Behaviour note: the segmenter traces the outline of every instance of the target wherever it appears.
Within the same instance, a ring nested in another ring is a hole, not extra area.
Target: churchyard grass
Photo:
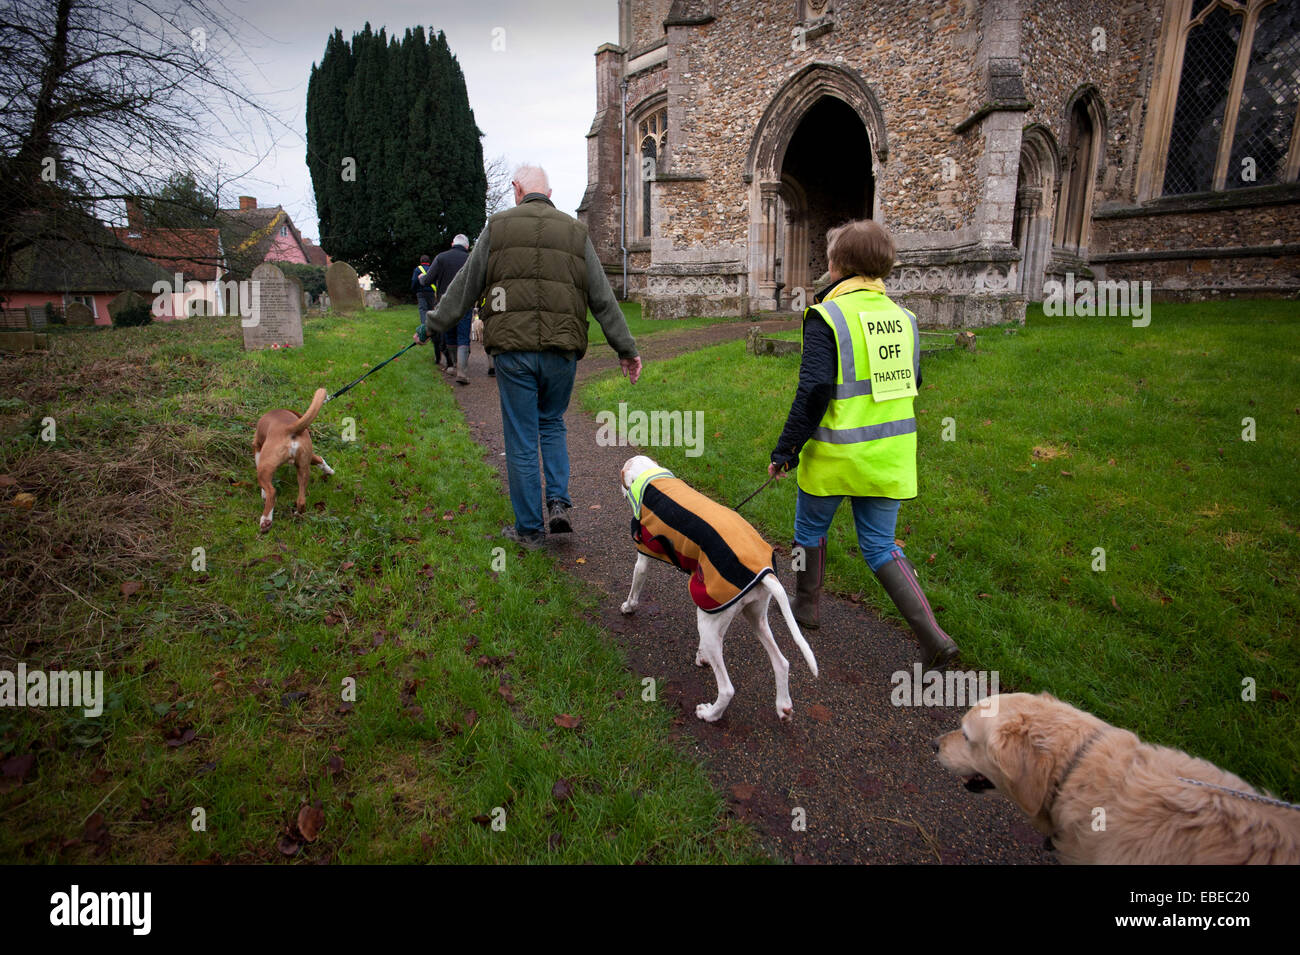
[[[620,306],[628,323],[629,330],[636,339],[646,336],[698,328],[720,323],[743,321],[737,318],[701,317],[693,317],[677,320],[659,320],[642,318],[642,310],[640,304],[633,302],[620,302]],[[589,345],[603,344],[606,339],[600,326],[589,311],[588,331]]]
[[[977,351],[950,350],[924,360],[918,410],[920,497],[903,505],[897,531],[945,628],[963,649],[961,668],[998,671],[1002,690],[1046,691],[1154,742],[1185,748],[1291,800],[1300,799],[1300,483],[1300,311],[1293,301],[1232,301],[1156,306],[1148,328],[1134,328],[1126,318],[1048,318],[1031,306],[1026,328],[980,329]],[[647,367],[628,410],[704,410],[704,454],[688,458],[681,447],[648,448],[646,452],[704,491],[731,505],[758,488],[796,387],[798,356],[753,358],[737,341]],[[848,507],[843,504],[831,533],[827,586],[897,616],[857,552]],[[742,512],[784,550],[791,542],[796,482],[787,478],[760,494]],[[607,376],[585,388],[582,399],[589,410],[608,409],[626,397]],[[812,643],[853,639],[853,635],[820,631]],[[890,705],[886,692],[865,705]]]
[[[3,493],[6,634],[1,667],[104,670],[104,713],[94,718],[72,709],[0,709],[0,757],[8,770],[0,794],[0,859],[9,862],[635,862],[740,862],[766,859],[750,830],[733,823],[702,769],[668,742],[672,714],[663,702],[643,702],[643,685],[606,633],[583,616],[595,603],[543,553],[524,553],[497,536],[511,514],[497,475],[473,441],[430,349],[415,349],[324,409],[312,428],[315,447],[338,473],[312,477],[305,517],[291,514],[296,484],[291,466],[280,470],[274,526],[260,536],[251,444],[256,419],[272,407],[305,408],[316,386],[339,387],[408,341],[417,313],[409,306],[345,319],[310,318],[302,350],[243,353],[236,319],[205,319],[60,337],[51,356],[30,355],[3,363],[0,472],[17,478]],[[46,416],[59,425],[53,443],[39,439]],[[32,509],[11,506],[18,490],[36,495]],[[355,441],[344,440],[348,417],[355,420]]]

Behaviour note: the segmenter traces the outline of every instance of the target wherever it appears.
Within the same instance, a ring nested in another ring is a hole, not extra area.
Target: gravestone
[[[322,292],[317,301],[318,308],[323,311],[327,311],[330,309],[331,303],[328,293]]]
[[[756,356],[779,356],[800,353],[802,346],[800,341],[795,341],[764,337],[760,326],[751,326],[746,335],[746,350]]]
[[[330,300],[334,311],[346,314],[358,313],[365,307],[357,273],[349,264],[343,261],[336,261],[326,269],[326,282]]]
[[[119,313],[127,309],[149,304],[148,300],[136,292],[132,291],[121,292],[108,303],[109,316],[115,319]]]
[[[301,292],[298,284],[285,276],[278,267],[270,263],[262,263],[252,273],[251,315],[241,320],[245,350],[256,350],[275,346],[299,347],[303,344]]]
[[[368,309],[381,310],[387,308],[387,302],[383,293],[378,290],[372,290],[365,293],[365,304]]]
[[[65,309],[65,323],[69,326],[89,326],[94,324],[94,318],[91,309],[82,302],[72,302]]]

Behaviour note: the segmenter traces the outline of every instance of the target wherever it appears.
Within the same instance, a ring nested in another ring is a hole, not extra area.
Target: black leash
[[[400,356],[406,351],[418,344],[413,341],[391,357],[380,363],[347,385],[330,395],[325,400],[326,403],[343,394],[364,380],[364,379]]]
[[[767,481],[762,484],[758,489],[751,494],[743,501],[733,507],[732,510],[737,511],[755,497],[780,476],[783,471],[779,470],[770,476]]]

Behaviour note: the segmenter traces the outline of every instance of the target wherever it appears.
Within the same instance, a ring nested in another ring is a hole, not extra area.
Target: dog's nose
[[[932,748],[935,753],[939,752],[941,745],[941,741],[942,737],[936,737],[932,739]]]

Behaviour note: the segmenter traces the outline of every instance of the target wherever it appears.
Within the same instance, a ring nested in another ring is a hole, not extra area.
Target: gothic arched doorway
[[[788,144],[782,162],[778,226],[783,240],[776,245],[781,267],[778,273],[779,307],[789,307],[794,288],[810,289],[827,267],[825,237],[829,229],[846,221],[871,217],[874,195],[874,178],[870,164],[871,144],[865,125],[848,104],[832,96],[824,96],[804,113]]]
[[[795,288],[809,289],[825,268],[825,232],[832,226],[856,218],[879,217],[879,198],[874,187],[887,153],[883,115],[874,93],[854,71],[830,64],[812,64],[793,76],[775,96],[760,119],[746,162],[746,178],[750,185],[750,225],[747,257],[750,299],[758,311],[788,307]]]

